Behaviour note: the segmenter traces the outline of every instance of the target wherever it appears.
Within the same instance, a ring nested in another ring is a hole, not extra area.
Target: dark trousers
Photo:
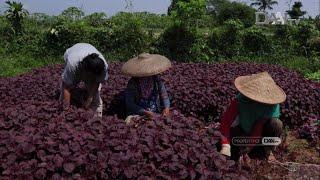
[[[274,150],[275,146],[256,146],[252,149],[248,147],[242,146],[236,146],[231,143],[231,155],[232,155],[231,159],[238,160],[241,154],[245,153],[249,153],[250,156],[264,157],[268,157],[272,150]],[[266,123],[265,122],[262,133],[262,137],[277,137],[281,138],[281,136],[283,132],[283,123],[279,119],[274,118],[267,120]],[[250,135],[246,134],[239,125],[238,126],[231,128],[231,137],[250,137]]]

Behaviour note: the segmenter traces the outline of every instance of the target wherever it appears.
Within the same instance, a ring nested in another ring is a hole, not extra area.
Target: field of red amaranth
[[[68,178],[137,179],[212,179],[235,178],[248,178],[250,173],[244,170],[240,170],[234,161],[228,160],[217,152],[216,144],[219,140],[218,133],[206,127],[215,126],[228,103],[237,93],[233,83],[236,76],[268,71],[287,95],[287,101],[281,105],[282,115],[280,119],[291,129],[302,127],[299,131],[301,137],[306,138],[311,142],[319,142],[320,127],[310,120],[320,119],[320,95],[319,84],[305,79],[297,73],[275,65],[240,63],[202,64],[192,63],[174,63],[173,68],[162,75],[167,87],[172,102],[173,110],[171,120],[159,118],[150,121],[142,119],[136,120],[133,125],[126,125],[123,120],[121,95],[129,78],[120,73],[121,63],[114,63],[109,66],[109,80],[103,85],[102,96],[105,105],[103,118],[92,118],[93,114],[75,106],[81,107],[81,100],[86,95],[80,87],[74,91],[73,103],[74,107],[67,111],[63,111],[62,106],[58,101],[60,79],[63,66],[59,65],[37,69],[25,74],[15,77],[0,79],[0,176],[6,179],[24,179],[28,177],[55,179]]]

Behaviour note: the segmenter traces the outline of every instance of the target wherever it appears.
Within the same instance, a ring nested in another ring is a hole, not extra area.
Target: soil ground
[[[251,167],[250,175],[250,179],[263,179],[267,180],[272,179],[303,179],[320,180],[320,149],[319,151],[320,142],[319,141],[311,145],[306,140],[297,138],[297,133],[294,131],[289,131],[286,138],[284,143],[279,147],[277,149],[274,154],[278,162],[270,162],[258,160],[252,160]]]

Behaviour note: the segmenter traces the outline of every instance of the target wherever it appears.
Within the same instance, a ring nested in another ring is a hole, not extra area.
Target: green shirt
[[[236,98],[238,102],[239,118],[239,122],[241,127],[246,133],[250,133],[252,130],[253,125],[258,121],[263,119],[278,118],[280,117],[280,105],[278,104],[274,105],[270,105],[257,102],[250,99],[239,93],[236,97]]]

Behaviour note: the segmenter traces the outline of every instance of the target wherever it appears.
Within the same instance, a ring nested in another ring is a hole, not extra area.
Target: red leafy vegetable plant
[[[102,87],[102,97],[105,106],[104,117],[100,119],[93,118],[92,112],[87,112],[79,108],[72,108],[66,112],[62,111],[62,106],[58,101],[62,66],[58,65],[35,70],[17,77],[7,78],[0,78],[0,175],[5,178],[14,179],[21,179],[33,176],[44,178],[60,179],[65,177],[76,178],[122,179],[152,178],[165,179],[175,178],[198,179],[218,179],[224,177],[238,178],[246,173],[237,171],[233,167],[234,162],[225,160],[217,151],[216,146],[218,139],[210,129],[206,130],[207,122],[213,121],[217,122],[221,114],[236,93],[233,83],[236,76],[266,71],[270,73],[278,84],[284,89],[287,95],[287,101],[281,105],[282,109],[281,121],[292,127],[303,125],[311,116],[320,117],[320,92],[316,83],[305,79],[297,73],[278,66],[262,64],[236,63],[197,64],[175,63],[172,69],[162,75],[168,90],[174,108],[178,110],[174,112],[171,120],[157,118],[153,120],[137,119],[129,126],[116,116],[123,117],[123,100],[121,96],[129,79],[120,73],[121,63],[110,64],[110,78]],[[81,107],[81,100],[87,96],[84,90],[73,92],[72,104]],[[300,134],[305,138],[312,138],[320,132],[312,127],[308,130],[301,130]],[[218,127],[217,123],[211,123],[210,127]]]
[[[217,63],[213,64],[193,63],[174,63],[174,67],[162,76],[166,84],[173,106],[184,114],[193,116],[204,121],[218,121],[220,116],[232,98],[234,98],[237,92],[233,84],[234,80],[237,76],[250,74],[264,71],[268,71],[279,85],[283,88],[287,95],[287,101],[281,105],[282,111],[281,120],[287,125],[292,126],[299,126],[306,122],[310,116],[320,116],[320,97],[319,84],[305,79],[296,72],[274,65],[247,63]],[[25,100],[29,101],[41,101],[45,102],[58,100],[59,94],[59,90],[62,66],[59,65],[35,70],[31,72],[18,77],[8,78],[0,78],[0,106],[4,108],[14,107],[18,104],[24,103]],[[123,108],[123,103],[121,97],[123,91],[129,78],[121,74],[121,63],[114,63],[109,66],[110,79],[103,85],[102,92],[102,96],[105,106],[105,115],[117,115],[124,117],[122,112]],[[78,98],[73,97],[74,105],[81,106],[81,102],[77,102]],[[75,96],[80,96],[86,93],[75,93]],[[48,109],[48,114],[50,114],[50,109]]]
[[[101,118],[92,118],[92,113],[77,109],[71,109],[64,113],[57,102],[48,103],[44,102],[26,102],[17,106],[20,113],[16,113],[9,108],[0,110],[0,148],[1,146],[0,172],[3,177],[12,178],[25,178],[36,175],[42,178],[68,177],[113,179],[138,178],[179,178],[196,179],[200,178],[209,179],[227,177],[234,177],[247,174],[233,169],[234,161],[228,161],[218,153],[215,145],[219,139],[207,132],[199,130],[204,129],[204,124],[195,118],[187,118],[175,110],[171,120],[157,118],[153,120],[137,119],[129,127],[124,121],[111,116]],[[50,108],[53,114],[51,118],[43,118],[43,112]],[[27,106],[33,106],[32,110]]]
[[[302,138],[309,140],[311,144],[318,145],[316,144],[320,142],[320,119],[316,117],[310,117],[308,121],[304,123],[302,127],[298,129],[298,133],[301,139]]]

